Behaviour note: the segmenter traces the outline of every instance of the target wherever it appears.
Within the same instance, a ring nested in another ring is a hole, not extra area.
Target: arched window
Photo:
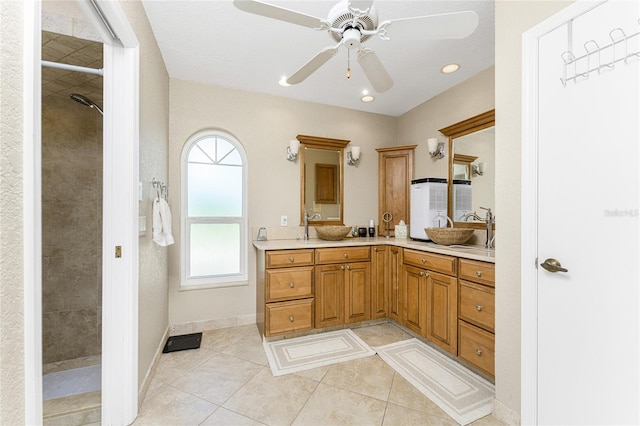
[[[182,157],[182,197],[181,201],[182,221],[182,287],[218,287],[247,284],[248,279],[247,268],[248,235],[247,230],[247,176],[246,155],[242,146],[234,137],[224,132],[214,130],[201,132],[191,137],[184,146]]]

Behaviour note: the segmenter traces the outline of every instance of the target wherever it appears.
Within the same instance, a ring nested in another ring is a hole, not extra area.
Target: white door
[[[537,248],[531,252],[537,259],[538,266],[535,272],[537,332],[523,337],[536,339],[534,355],[537,378],[535,393],[538,424],[636,424],[640,423],[639,278],[639,225],[640,57],[634,56],[625,61],[625,37],[627,53],[640,52],[640,3],[636,1],[610,1],[594,8],[538,38],[537,125],[532,129],[537,135]],[[535,268],[536,260],[523,257],[523,275],[526,267]],[[589,75],[570,80],[577,73],[585,73]],[[565,87],[560,78],[570,78]],[[573,56],[566,54],[572,44]],[[564,70],[565,60],[571,63]],[[606,67],[615,60],[615,67]],[[562,265],[554,265],[554,258]]]

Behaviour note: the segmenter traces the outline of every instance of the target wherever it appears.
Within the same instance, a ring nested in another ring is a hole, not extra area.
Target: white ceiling
[[[383,93],[374,93],[352,53],[350,79],[346,79],[347,49],[341,48],[337,55],[303,82],[295,86],[283,87],[277,83],[281,77],[290,75],[325,47],[334,46],[335,42],[328,33],[240,11],[228,0],[193,1],[189,0],[142,0],[164,59],[170,77],[213,85],[262,93],[399,117],[404,113],[494,64],[494,0],[428,0],[418,1],[396,0],[375,0],[379,21],[468,10],[474,10],[479,15],[479,26],[472,35],[462,40],[415,41],[383,40],[375,36],[362,44],[375,51],[394,81],[394,87]],[[267,1],[273,4],[325,19],[330,9],[337,1],[308,1]],[[448,63],[458,63],[461,67],[457,73],[446,75],[439,70]],[[359,101],[363,90],[368,90],[377,98],[371,104]]]

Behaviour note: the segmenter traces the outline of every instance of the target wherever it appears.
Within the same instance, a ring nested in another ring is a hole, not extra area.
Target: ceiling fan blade
[[[379,25],[379,28],[384,28],[384,36],[393,39],[422,40],[431,39],[459,39],[467,37],[474,32],[478,25],[479,19],[476,13],[472,11],[459,12],[435,15],[398,19],[384,22]]]
[[[373,0],[348,0],[348,9],[355,15],[368,13],[373,3]]]
[[[337,47],[327,47],[321,51],[315,56],[290,76],[286,79],[286,83],[291,85],[300,83],[308,77],[323,65],[337,53]]]
[[[243,11],[263,16],[270,18],[295,24],[315,29],[325,28],[330,26],[326,20],[281,7],[254,0],[234,0],[233,3],[235,7]]]
[[[376,92],[381,93],[386,91],[394,85],[393,81],[374,51],[365,48],[360,50],[357,58],[366,76]]]

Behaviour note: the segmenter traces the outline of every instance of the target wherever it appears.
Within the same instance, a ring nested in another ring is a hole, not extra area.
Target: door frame
[[[537,394],[538,372],[538,321],[537,255],[538,213],[538,127],[539,123],[538,106],[538,76],[539,39],[548,33],[606,2],[606,0],[591,1],[587,0],[579,0],[522,34],[522,132],[521,159],[521,374],[521,424],[538,424],[537,414],[538,406]]]
[[[136,417],[138,408],[138,239],[137,222],[138,210],[137,187],[139,163],[139,46],[138,41],[119,3],[106,0],[94,0],[103,14],[100,18],[90,0],[76,0],[103,39],[104,46],[103,186],[102,325],[102,424],[131,424]],[[38,0],[24,2],[24,50],[23,54],[24,100],[24,143],[23,147],[24,181],[23,189],[24,209],[24,250],[25,422],[29,424],[41,424],[43,412],[42,383],[42,294],[41,142],[41,6]],[[115,246],[122,246],[122,257],[114,258]]]

